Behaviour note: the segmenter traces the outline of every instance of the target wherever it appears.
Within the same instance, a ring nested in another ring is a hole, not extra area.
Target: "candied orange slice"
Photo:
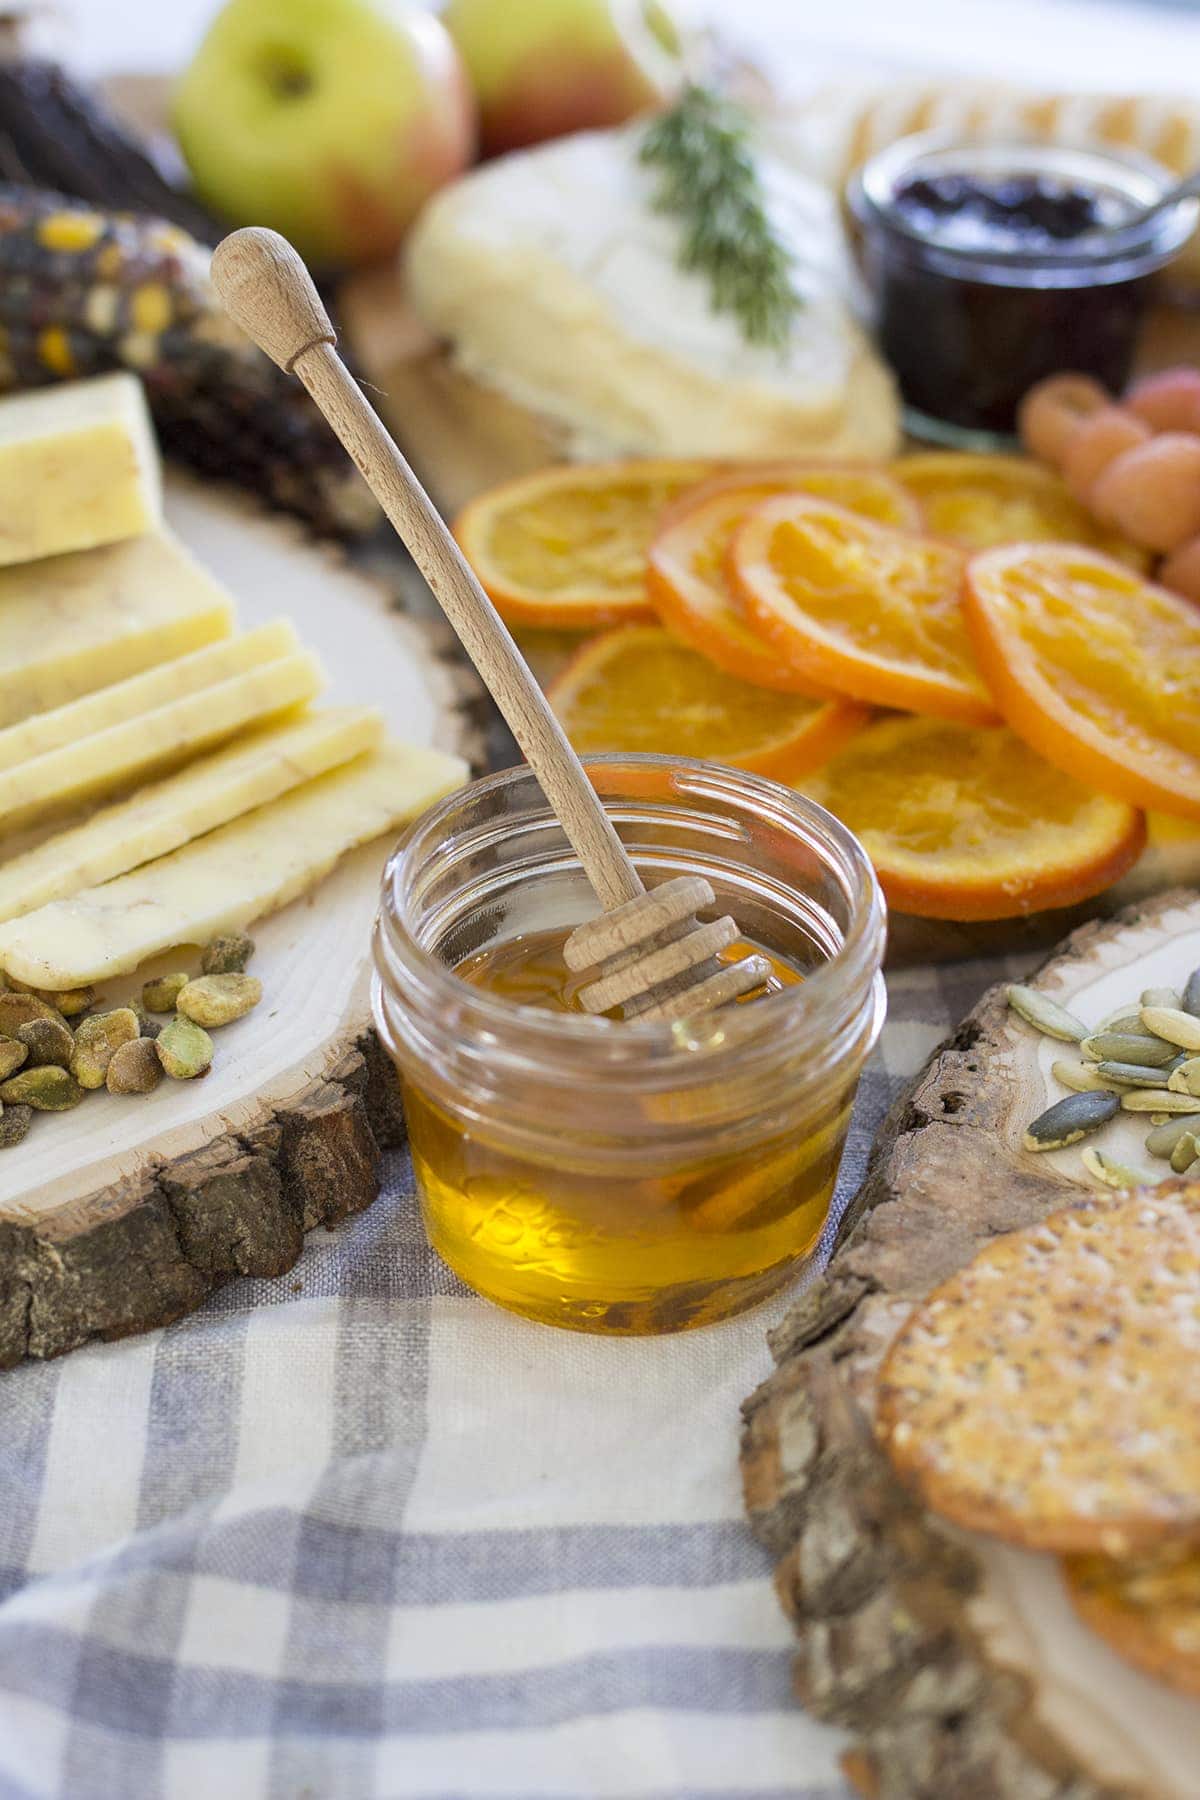
[[[1072,495],[1058,473],[1024,457],[947,452],[931,452],[901,458],[891,466],[895,478],[921,506],[927,531],[974,550],[1011,542],[1073,542],[1099,548],[1142,570],[1147,566],[1145,554],[1119,535],[1102,527]]]
[[[659,533],[650,548],[646,588],[659,616],[676,634],[728,672],[754,684],[783,691],[812,694],[821,691],[818,684],[753,627],[744,616],[723,567],[732,538],[751,508],[778,494],[798,493],[831,499],[858,514],[900,527],[920,525],[916,503],[884,472],[873,468],[831,465],[779,464],[720,475],[683,494],[667,511]]]
[[[867,711],[851,702],[768,692],[735,679],[659,626],[629,626],[590,638],[547,692],[572,743],[580,752],[633,751],[708,759],[786,779],[817,766],[866,722]]]
[[[507,620],[537,625],[585,628],[652,616],[645,592],[645,556],[666,504],[713,471],[711,462],[647,460],[586,465],[557,465],[497,486],[472,501],[457,519],[454,530],[463,551],[499,611]]]
[[[1146,839],[1145,817],[1135,808],[1091,792],[1050,765],[1005,727],[973,728],[942,720],[894,715],[871,723],[802,784],[803,791],[833,812],[860,838],[873,862],[889,904],[909,914],[962,921],[1005,918],[1076,903],[1099,892],[1123,875],[1140,854]]]
[[[1200,818],[1200,607],[1098,553],[1076,546],[1013,545],[981,553],[968,565],[964,610],[980,663],[1010,727],[1057,767],[1102,791],[1133,804],[1189,818]]]
[[[860,514],[896,528],[920,530],[924,517],[915,498],[888,468],[864,463],[825,463],[802,460],[764,463],[745,463],[721,470],[682,493],[664,512],[660,529],[667,530],[680,516],[716,496],[734,492],[745,492],[747,506],[788,491],[830,500]]]
[[[815,682],[864,701],[979,724],[993,724],[999,717],[974,662],[959,602],[965,553],[941,540],[898,531],[871,522],[827,501],[790,496],[772,500],[753,510],[734,537],[727,567],[752,623]]]

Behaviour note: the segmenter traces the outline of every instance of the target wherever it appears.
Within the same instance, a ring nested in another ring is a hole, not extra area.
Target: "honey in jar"
[[[648,883],[701,871],[748,937],[772,962],[770,991],[696,1020],[665,1025],[591,1018],[579,1007],[561,950],[569,933],[596,905],[527,771],[492,777],[452,797],[410,833],[389,868],[376,944],[376,1021],[401,1074],[414,1169],[429,1241],[465,1283],[501,1305],[548,1324],[623,1335],[673,1331],[726,1318],[781,1288],[817,1244],[827,1219],[859,1071],[881,1022],[882,908],[868,863],[853,838],[812,803],[751,775],[651,757],[594,760],[590,771],[604,795],[607,765],[615,765],[621,835]]]

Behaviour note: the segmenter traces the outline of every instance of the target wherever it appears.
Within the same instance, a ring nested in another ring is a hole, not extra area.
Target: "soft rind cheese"
[[[0,731],[0,772],[64,746],[80,743],[99,732],[134,719],[249,670],[297,652],[300,644],[293,624],[281,618],[242,635],[216,643],[28,719]]]
[[[491,162],[440,193],[424,210],[408,242],[407,277],[411,302],[428,327],[448,341],[462,368],[562,427],[575,454],[886,457],[899,447],[899,410],[890,375],[851,313],[852,279],[833,193],[764,150],[759,163],[773,222],[793,253],[796,286],[804,301],[785,351],[747,343],[735,316],[713,309],[707,277],[679,266],[682,225],[652,206],[655,177],[638,159],[641,126],[620,131],[583,133]]]
[[[393,830],[468,778],[462,759],[432,750],[389,743],[172,853],[112,881],[55,902],[0,926],[0,964],[10,976],[42,989],[55,990],[90,984],[133,970],[148,957],[175,946],[204,944],[220,933],[238,930],[310,889],[351,849]]]
[[[117,542],[150,530],[161,522],[161,482],[159,458],[140,380],[130,373],[113,374],[9,396],[0,401],[0,564],[12,564]]]
[[[235,605],[226,591],[167,532],[154,532],[121,543],[0,570],[0,728],[231,635]]]
[[[383,736],[383,718],[371,708],[328,708],[282,724],[263,728],[102,810],[77,827],[52,836],[28,852],[0,864],[0,922],[117,877],[170,852],[379,745]]]
[[[33,758],[0,773],[0,830],[9,831],[35,824],[134,783],[149,774],[162,771],[256,723],[310,701],[326,683],[321,663],[311,652],[302,651],[247,670],[231,678]]]

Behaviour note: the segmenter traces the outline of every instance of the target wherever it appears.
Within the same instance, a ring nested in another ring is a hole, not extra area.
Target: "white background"
[[[846,65],[941,66],[1027,79],[1068,90],[1088,85],[1135,90],[1200,90],[1200,11],[1092,0],[835,0],[687,0],[689,10],[722,25],[728,34],[769,53],[771,70],[796,85]],[[74,0],[59,0],[71,62],[89,71],[179,68],[218,7],[218,0]]]

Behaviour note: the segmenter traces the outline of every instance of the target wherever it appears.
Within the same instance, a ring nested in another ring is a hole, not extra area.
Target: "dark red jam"
[[[1005,438],[1014,432],[1017,405],[1030,387],[1047,375],[1067,369],[1092,375],[1115,391],[1127,381],[1154,274],[1187,237],[1194,211],[1181,223],[1174,210],[1152,226],[1121,229],[1127,217],[1159,190],[1154,178],[1099,153],[1021,147],[967,146],[908,155],[900,145],[868,164],[849,196],[863,230],[862,257],[877,300],[880,346],[896,374],[913,431],[954,441]]]

